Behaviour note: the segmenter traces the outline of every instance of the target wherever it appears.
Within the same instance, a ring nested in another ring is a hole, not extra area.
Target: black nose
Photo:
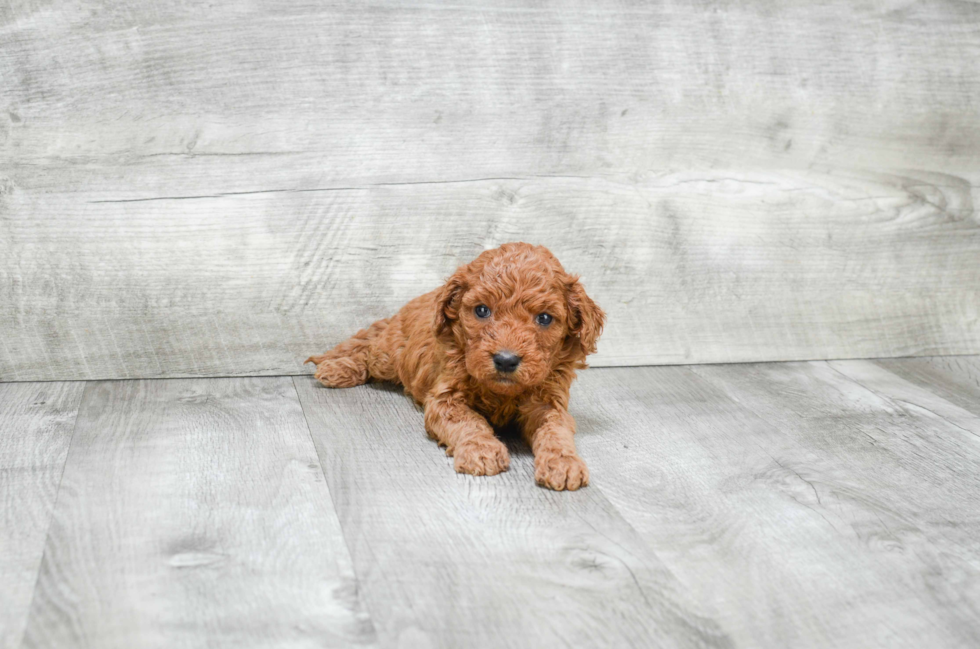
[[[509,351],[504,350],[495,354],[493,357],[494,365],[499,372],[506,373],[514,372],[517,368],[521,361],[521,357]]]

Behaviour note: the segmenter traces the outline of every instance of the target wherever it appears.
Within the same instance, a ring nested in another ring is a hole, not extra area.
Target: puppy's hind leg
[[[386,327],[387,319],[373,323],[370,328],[362,330],[324,354],[309,357],[304,363],[312,363],[316,364],[315,378],[326,387],[337,388],[352,387],[366,383],[369,379],[369,360],[371,341]]]

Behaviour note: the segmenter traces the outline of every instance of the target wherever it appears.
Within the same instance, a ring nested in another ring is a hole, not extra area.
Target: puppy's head
[[[604,313],[589,297],[576,276],[569,275],[550,251],[543,247],[520,243],[511,243],[483,253],[470,264],[460,267],[441,290],[434,324],[438,337],[464,354],[467,373],[492,391],[503,394],[517,394],[529,387],[541,384],[555,368],[563,364],[578,364],[588,354],[593,353],[604,323]]]

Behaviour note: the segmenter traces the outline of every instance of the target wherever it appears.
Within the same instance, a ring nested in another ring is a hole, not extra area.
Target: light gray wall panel
[[[980,5],[825,2],[784,8],[769,2],[681,4],[495,2],[453,4],[276,2],[213,7],[80,1],[66,6],[27,1],[0,11],[0,379],[17,380],[302,373],[301,362],[427,290],[485,247],[516,239],[546,244],[576,273],[611,316],[595,366],[970,353],[980,352],[980,74]]]

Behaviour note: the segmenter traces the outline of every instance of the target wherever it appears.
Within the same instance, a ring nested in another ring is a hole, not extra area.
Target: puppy
[[[474,261],[457,269],[444,286],[410,301],[394,317],[376,322],[326,353],[306,360],[316,364],[315,377],[328,388],[353,387],[373,379],[399,383],[424,409],[425,430],[454,458],[455,471],[476,475],[494,475],[509,468],[507,447],[496,438],[491,425],[502,426],[516,420],[534,452],[536,483],[555,490],[575,490],[589,483],[588,469],[575,450],[575,422],[567,410],[570,385],[588,354],[595,352],[606,314],[587,295],[577,277],[566,272],[553,254],[544,247],[512,242],[481,254]]]

